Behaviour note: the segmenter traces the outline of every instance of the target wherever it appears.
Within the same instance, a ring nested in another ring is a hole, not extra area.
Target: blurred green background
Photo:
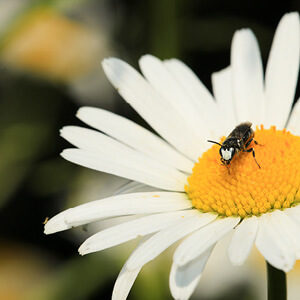
[[[66,125],[82,125],[75,117],[76,110],[84,104],[108,109],[146,126],[145,122],[118,96],[105,77],[101,67],[101,61],[104,57],[117,56],[137,67],[138,58],[147,52],[163,58],[179,57],[193,69],[210,90],[210,74],[226,67],[230,60],[230,43],[235,30],[245,27],[252,28],[259,41],[264,62],[266,61],[275,28],[282,15],[287,12],[300,10],[300,2],[295,0],[276,2],[259,1],[181,0],[128,0],[54,0],[42,1],[20,0],[0,0],[0,7],[0,299],[53,300],[72,299],[110,299],[114,282],[123,264],[137,241],[83,257],[78,255],[77,249],[88,235],[110,224],[104,222],[83,228],[48,236],[43,235],[43,221],[66,208],[110,195],[121,189],[127,181],[117,177],[88,170],[65,161],[59,156],[60,152],[70,145],[59,137],[59,129]],[[193,299],[209,300],[244,299],[265,299],[265,282],[264,263],[261,257],[254,251],[246,265],[239,268],[231,266],[226,257],[226,241],[215,252],[209,263]],[[168,286],[168,276],[170,268],[171,250],[154,262],[146,266],[139,276],[128,299],[171,299]],[[298,265],[289,275],[289,300],[298,299],[300,267]]]

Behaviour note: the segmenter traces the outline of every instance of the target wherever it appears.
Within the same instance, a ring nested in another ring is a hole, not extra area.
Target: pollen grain
[[[259,144],[257,145],[252,142],[250,146],[254,148],[257,162],[260,164],[261,168],[258,167],[251,153],[241,152],[236,155],[227,169],[220,161],[219,146],[214,145],[200,157],[198,162],[194,166],[193,171],[189,178],[185,189],[194,207],[204,212],[214,212],[222,216],[239,216],[243,218],[249,216],[262,214],[277,209],[284,209],[300,203],[300,137],[296,136],[285,130],[276,130],[275,126],[267,130],[262,126],[255,131],[255,139]]]

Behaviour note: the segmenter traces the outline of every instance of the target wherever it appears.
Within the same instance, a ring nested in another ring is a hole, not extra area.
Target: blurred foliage
[[[0,89],[1,93],[0,110],[0,150],[1,154],[0,167],[0,206],[19,189],[18,187],[26,177],[36,162],[50,152],[55,150],[56,136],[55,132],[59,127],[59,118],[70,113],[63,110],[67,108],[67,103],[63,100],[63,96],[57,87],[55,88],[45,82],[37,81],[27,77],[21,76],[17,76],[3,70],[0,74]],[[69,108],[73,107],[70,104]]]
[[[104,289],[108,282],[113,280],[118,270],[116,265],[108,255],[105,257],[97,255],[89,255],[91,256],[81,257],[79,256],[72,259],[63,264],[57,269],[52,272],[44,282],[36,289],[24,296],[24,300],[28,299],[29,300],[53,300],[51,299],[60,300],[70,299],[83,300],[88,298],[86,296],[100,289]]]

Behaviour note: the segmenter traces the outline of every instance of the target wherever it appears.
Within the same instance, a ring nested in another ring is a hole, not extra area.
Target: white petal
[[[220,71],[212,74],[212,84],[213,92],[217,102],[219,108],[222,113],[222,122],[223,136],[224,134],[228,135],[238,124],[236,114],[235,107],[233,99],[232,78],[232,74],[231,67],[227,67],[227,68]]]
[[[216,104],[213,97],[209,91],[199,79],[195,73],[185,64],[181,61],[177,59],[169,59],[164,61],[164,63],[168,70],[173,74],[177,81],[181,84],[185,91],[193,100],[194,105],[198,105],[202,108],[208,108],[213,110],[213,112],[217,112]]]
[[[142,268],[140,268],[133,270],[128,270],[125,264],[119,274],[117,279],[115,283],[112,295],[112,300],[126,300],[129,293],[133,285],[135,280],[139,273],[141,269]]]
[[[296,258],[296,259],[300,259],[300,237],[299,233],[300,231],[300,227],[297,222],[296,222],[291,218],[284,213],[284,212],[277,210],[275,210],[275,211],[271,213],[271,219],[273,226],[273,227],[278,234],[285,240],[287,245],[289,245],[289,248],[293,250],[295,252]]]
[[[298,206],[294,207],[285,209],[283,213],[289,218],[289,221],[287,223],[288,228],[285,230],[288,230],[288,234],[290,234],[293,236],[290,238],[295,239],[295,238],[299,239],[300,225],[300,207]],[[296,259],[300,259],[299,254],[299,241],[296,241],[296,243],[294,242],[296,248]],[[298,232],[296,233],[295,234],[295,229]],[[292,230],[289,229],[292,227]]]
[[[239,222],[240,218],[236,217],[225,217],[227,218],[218,219],[197,231],[188,237],[179,245],[174,254],[173,261],[178,265],[182,266],[188,263],[200,255],[219,240],[227,233],[235,227]]]
[[[160,192],[149,192],[145,193],[139,193],[119,195],[103,199],[90,202],[64,211],[55,216],[48,221],[45,226],[45,233],[48,234],[68,229],[72,227],[78,226],[106,218],[120,216],[124,215],[143,214],[155,213],[180,210],[191,208],[191,202],[184,193]]]
[[[74,126],[64,126],[60,131],[60,135],[65,139],[78,148],[92,151],[106,155],[112,153],[121,152],[125,155],[132,155],[132,153],[138,153],[132,151],[132,149],[125,145],[120,143],[112,138],[97,131],[82,127]]]
[[[272,213],[268,214],[264,214],[259,217],[259,226],[256,241],[256,247],[270,264],[276,268],[282,270],[286,272],[292,269],[295,262],[295,252],[286,244],[286,240],[274,229],[271,215]]]
[[[174,191],[184,191],[184,186],[186,183],[186,176],[178,171],[169,167],[161,165],[160,163],[156,162],[140,153],[133,150],[131,151],[126,151],[120,148],[119,151],[110,152],[105,150],[97,152],[83,149],[66,149],[60,155],[67,160],[82,166],[95,170],[104,172],[126,178],[159,188]]]
[[[198,140],[197,146],[202,151],[207,150],[210,146],[204,138],[208,135],[210,123],[206,123],[202,116],[204,111],[198,112],[198,107],[193,98],[186,92],[182,86],[168,69],[164,63],[154,56],[148,55],[140,57],[139,64],[142,72],[145,77],[166,102],[169,106],[173,106],[175,109],[187,123],[194,135]]]
[[[123,300],[127,299],[127,297],[132,287],[137,276],[140,271],[142,266],[133,270],[129,270],[127,267],[128,260],[127,260],[122,269],[115,283],[112,295],[112,300]],[[139,245],[136,249],[136,250],[140,248],[149,239],[146,237],[141,240]],[[135,256],[135,251],[130,254],[129,259]]]
[[[300,32],[299,16],[298,13],[290,13],[283,16],[278,26],[275,34],[266,69],[266,81],[265,85],[266,101],[266,112],[267,116],[265,124],[266,126],[275,125],[281,129],[285,126],[287,121],[294,98],[298,75],[299,68]]]
[[[183,63],[179,60],[175,59],[170,59],[163,62],[168,70],[174,77],[176,80],[177,86],[181,86],[183,90],[183,97],[187,99],[184,101],[189,101],[199,118],[203,119],[205,126],[206,130],[205,134],[211,138],[218,138],[221,127],[219,123],[214,121],[221,117],[220,111],[210,92],[208,90],[190,68]],[[210,117],[214,115],[214,118]]]
[[[193,166],[192,162],[178,152],[163,140],[148,130],[126,118],[117,115],[108,111],[102,109],[90,107],[83,107],[78,110],[77,117],[87,124],[99,130],[100,130],[127,145],[139,151],[148,155],[158,161],[189,173],[191,172]]]
[[[145,55],[140,58],[139,63],[141,69],[144,76],[169,105],[173,105],[178,112],[184,117],[185,117],[197,135],[196,131],[200,131],[199,137],[203,137],[203,129],[205,133],[205,125],[199,116],[199,115],[195,109],[194,101],[191,98],[188,93],[185,92],[180,85],[168,70],[165,64],[157,58],[151,55]]]
[[[179,221],[174,225],[166,229],[159,232],[154,235],[137,250],[134,258],[130,258],[127,263],[127,267],[132,270],[137,268],[152,260],[162,252],[170,246],[177,241],[190,233],[214,220],[217,216],[212,214],[207,213],[205,214],[200,212],[196,210],[191,211],[191,216],[185,218]]]
[[[142,153],[138,152],[108,136],[97,131],[81,127],[73,126],[66,126],[60,131],[62,136],[71,143],[81,149],[87,150],[99,155],[108,160],[112,159],[115,163],[119,162],[120,166],[124,160],[130,161],[133,168],[136,165],[151,172],[152,171],[164,174],[168,177],[176,178],[178,175],[184,180],[185,175],[181,173],[173,167],[170,167],[157,161]]]
[[[287,130],[291,131],[292,134],[297,135],[299,136],[300,134],[300,99],[298,99],[298,100],[294,106],[289,119],[287,127]]]
[[[176,148],[191,159],[196,160],[201,155],[203,140],[202,141],[198,138],[195,128],[192,128],[185,117],[172,105],[165,100],[139,73],[126,63],[116,58],[112,58],[103,60],[103,67],[106,74],[110,81],[116,88],[120,94],[160,135]]]
[[[263,89],[263,71],[261,57],[257,41],[251,30],[247,29],[243,29],[236,32],[233,38],[231,54],[232,77],[233,83],[233,91],[238,121],[241,122],[249,121],[256,125],[262,122],[264,104]]]
[[[131,193],[142,192],[146,192],[155,191],[156,189],[152,187],[152,188],[144,184],[134,181],[128,181],[128,182],[122,185],[117,189],[115,191],[113,195],[127,194]]]
[[[158,231],[168,227],[180,220],[191,214],[191,211],[187,210],[183,211],[178,211],[174,212],[151,215],[137,219],[124,223],[116,225],[101,231],[95,234],[89,238],[83,243],[79,249],[80,254],[84,255],[85,254],[102,250],[126,242],[139,236],[144,236]]]
[[[258,222],[257,217],[253,216],[254,217],[244,219],[237,227],[234,232],[231,242],[229,246],[228,251],[229,258],[233,265],[242,265],[249,255],[255,240],[257,232],[258,226]]]
[[[300,225],[300,205],[297,205],[297,206],[285,209],[284,212],[286,214],[290,217],[299,225]]]
[[[213,247],[211,247],[201,255],[194,260],[187,264],[183,266],[179,266],[173,262],[170,274],[170,278],[169,281],[171,293],[174,299],[179,300],[186,300],[190,298],[196,287],[202,275],[202,273],[213,249]]]

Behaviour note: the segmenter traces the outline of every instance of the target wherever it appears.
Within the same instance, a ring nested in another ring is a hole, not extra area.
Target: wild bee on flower
[[[222,144],[214,141],[208,140],[208,142],[214,143],[220,145],[220,150],[219,152],[221,157],[221,161],[224,165],[228,166],[231,162],[234,156],[240,152],[252,152],[253,157],[255,161],[259,168],[261,168],[257,161],[255,157],[255,152],[253,147],[247,149],[253,140],[254,144],[258,144],[258,142],[254,140],[254,132],[251,127],[253,123],[249,122],[244,122],[235,127],[234,129],[224,141]]]

